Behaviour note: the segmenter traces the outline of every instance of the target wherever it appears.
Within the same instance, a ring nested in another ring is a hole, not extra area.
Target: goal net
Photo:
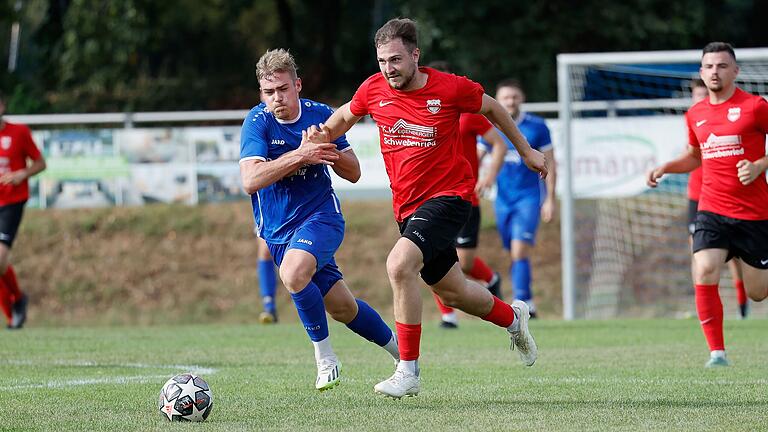
[[[561,180],[559,187],[562,200],[563,302],[565,319],[658,316],[695,316],[694,292],[690,271],[690,258],[687,226],[688,200],[686,191],[688,175],[666,175],[658,188],[651,190],[645,186],[645,173],[653,167],[678,155],[685,150],[688,139],[683,114],[691,104],[691,79],[698,78],[701,51],[650,52],[583,54],[563,54],[558,56],[559,132],[553,131],[560,141],[557,147]],[[746,49],[735,51],[740,68],[738,84],[743,90],[768,96],[768,49]],[[724,265],[720,290],[726,317],[737,315],[738,307],[730,273]],[[751,315],[768,316],[765,304],[751,304]]]

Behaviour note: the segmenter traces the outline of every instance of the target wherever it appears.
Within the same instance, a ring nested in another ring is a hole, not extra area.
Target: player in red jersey
[[[462,113],[459,119],[459,131],[462,153],[471,165],[475,181],[475,192],[472,196],[472,207],[470,218],[458,234],[455,243],[460,267],[467,276],[484,283],[490,292],[497,297],[501,297],[500,289],[501,279],[498,273],[493,271],[482,258],[476,255],[479,238],[481,216],[479,197],[494,183],[503,164],[507,145],[486,117],[480,114]],[[483,177],[479,178],[479,162],[477,142],[478,135],[492,145],[491,162]],[[441,313],[441,328],[452,329],[457,327],[458,319],[454,309],[443,304],[437,294],[433,292],[434,299]],[[442,61],[430,62],[429,67],[447,73],[452,73],[448,62]]]
[[[692,247],[693,241],[693,236],[695,229],[695,222],[702,183],[702,169],[700,166],[690,173],[687,190],[689,202],[688,211],[688,227],[690,236],[689,239]],[[748,313],[748,308],[747,297],[742,277],[740,260],[735,257],[727,262],[735,286],[739,308],[740,318],[745,319]],[[691,81],[691,96],[694,105],[708,97],[708,91],[706,86],[701,79],[695,79]],[[693,260],[691,264],[693,274]]]
[[[654,188],[665,173],[687,173],[702,165],[703,179],[693,238],[694,276],[697,312],[711,353],[706,367],[727,366],[723,335],[723,311],[718,289],[721,264],[736,256],[741,259],[744,285],[748,296],[756,302],[768,298],[768,194],[765,171],[768,167],[765,145],[766,134],[768,130],[768,102],[761,97],[744,92],[734,84],[739,70],[732,47],[728,43],[714,42],[704,47],[700,72],[702,78],[708,89],[709,98],[693,105],[685,115],[689,133],[689,152],[651,171],[648,176],[648,185]]]
[[[33,140],[29,128],[24,125],[11,123],[2,119],[6,109],[4,96],[0,92],[0,287],[0,307],[8,320],[7,329],[20,329],[26,320],[28,296],[20,290],[14,270],[9,261],[10,252],[22,218],[24,206],[29,197],[28,178],[44,170],[46,166],[45,161]]]
[[[464,112],[484,114],[514,142],[526,165],[546,176],[546,161],[544,155],[532,149],[499,103],[485,93],[480,85],[466,78],[418,66],[420,51],[417,46],[416,23],[409,19],[392,19],[378,30],[374,39],[380,71],[366,80],[358,89],[351,101],[338,109],[322,128],[327,140],[338,137],[349,129],[364,115],[370,114],[379,128],[380,146],[393,193],[393,210],[402,234],[387,258],[387,272],[393,289],[394,309],[401,360],[392,376],[373,387],[377,393],[397,398],[418,394],[420,387],[418,359],[420,342],[422,305],[419,277],[438,295],[443,303],[484,319],[508,330],[524,364],[532,366],[537,356],[537,347],[528,329],[529,309],[525,302],[504,303],[479,284],[466,278],[458,264],[454,240],[469,217],[475,182],[469,162],[462,156],[459,135],[459,115]]]

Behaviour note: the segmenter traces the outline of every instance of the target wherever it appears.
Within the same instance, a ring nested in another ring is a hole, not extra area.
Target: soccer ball
[[[213,396],[208,384],[203,378],[189,373],[173,376],[164,384],[159,395],[159,409],[163,417],[169,421],[193,421],[197,422],[204,421],[210,413],[213,405]]]

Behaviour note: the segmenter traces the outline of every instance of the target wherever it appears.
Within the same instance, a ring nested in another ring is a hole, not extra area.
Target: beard
[[[409,86],[412,82],[415,76],[415,67],[410,73],[406,75],[399,72],[397,75],[391,76],[387,76],[387,80],[391,87],[395,89],[400,90]],[[390,79],[398,76],[402,77],[402,81],[399,83],[393,83]]]

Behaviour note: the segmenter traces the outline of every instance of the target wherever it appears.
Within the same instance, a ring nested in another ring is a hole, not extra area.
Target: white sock
[[[442,314],[442,321],[447,322],[454,324],[458,324],[458,318],[456,313],[454,312],[449,312],[451,313]]]
[[[725,358],[726,356],[726,355],[724,350],[713,350],[710,355],[712,359],[713,358]]]
[[[393,333],[391,340],[384,346],[382,347],[395,359],[393,360],[399,361],[399,351],[398,347],[397,340],[394,334]]]
[[[313,341],[315,356],[316,361],[319,361],[324,358],[329,357],[335,357],[330,341],[330,337],[326,337],[326,338],[318,342]]]
[[[414,360],[406,361],[401,360],[398,364],[397,369],[408,373],[414,375],[419,375],[419,371],[418,360]]]
[[[514,320],[512,324],[507,328],[508,332],[512,332],[519,331],[520,329],[520,321],[518,312],[513,308],[514,318]]]

